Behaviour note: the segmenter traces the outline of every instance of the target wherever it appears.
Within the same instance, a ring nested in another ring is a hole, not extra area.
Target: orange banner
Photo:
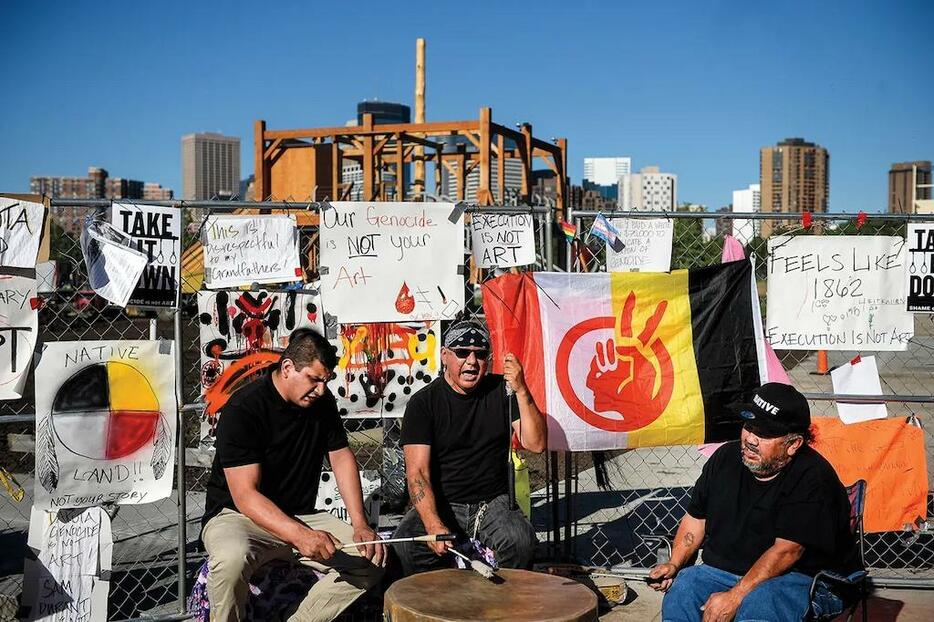
[[[813,417],[812,422],[816,430],[816,441],[813,446],[832,464],[844,485],[849,485],[860,479],[867,480],[867,496],[864,514],[864,527],[867,532],[902,531],[906,524],[914,523],[917,518],[925,519],[928,484],[924,432],[921,428],[908,424],[903,417],[846,425],[836,417]]]

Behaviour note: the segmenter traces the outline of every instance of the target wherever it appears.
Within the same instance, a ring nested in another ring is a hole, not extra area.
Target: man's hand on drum
[[[334,555],[341,542],[329,532],[311,529],[303,529],[295,545],[301,555],[315,561],[327,561]]]
[[[356,548],[363,556],[372,561],[374,565],[383,566],[385,561],[385,548],[383,544],[367,544]],[[354,526],[353,542],[367,542],[381,539],[368,525]]]
[[[453,543],[450,541],[439,541],[435,542],[427,542],[428,545],[436,555],[440,556],[445,554],[449,549],[453,548]],[[435,535],[452,533],[443,523],[439,522],[430,525],[426,525],[426,531],[428,535]]]

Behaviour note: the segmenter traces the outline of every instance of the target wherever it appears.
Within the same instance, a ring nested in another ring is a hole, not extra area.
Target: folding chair
[[[841,614],[815,616],[813,612],[814,599],[820,580],[835,594],[843,600],[843,611],[849,610],[847,622],[851,621],[858,606],[862,603],[862,621],[867,622],[868,574],[867,570],[861,570],[845,576],[829,571],[820,571],[813,579],[809,594],[809,608],[805,620],[831,620]],[[859,480],[846,488],[850,504],[850,528],[856,539],[854,546],[858,547],[859,559],[865,569],[863,518],[867,483],[863,480]]]

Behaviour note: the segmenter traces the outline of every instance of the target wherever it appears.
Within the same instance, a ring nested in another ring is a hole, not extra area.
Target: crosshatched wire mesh
[[[594,468],[576,468],[576,494],[573,499],[574,553],[584,562],[600,566],[650,567],[670,552],[669,544],[686,507],[692,486],[707,459],[693,446],[674,446],[605,453],[611,489],[605,492],[598,488]],[[896,533],[866,534],[866,556],[874,577],[882,580],[934,580],[934,518],[918,528]],[[875,352],[884,393],[902,397],[931,398],[934,387],[934,314],[915,314],[914,323],[915,332],[905,352]],[[728,234],[737,225],[751,229],[750,221],[731,223],[728,214],[679,214],[674,220],[672,270],[720,263],[724,229]],[[819,398],[810,400],[812,416],[836,416],[830,375],[817,375],[816,351],[777,351],[779,358],[798,389]],[[810,231],[787,221],[769,221],[775,232],[791,235],[905,235],[905,220],[870,215],[861,227],[854,218],[816,222]],[[582,239],[567,254],[571,272],[606,271],[606,244],[587,235],[595,213],[574,212]],[[929,485],[934,481],[934,403],[888,402],[889,417],[916,415],[924,427]],[[763,314],[765,309],[767,242],[750,234],[746,252],[756,254],[757,277]],[[829,351],[829,367],[847,363],[860,352]],[[929,515],[933,500],[929,493]]]

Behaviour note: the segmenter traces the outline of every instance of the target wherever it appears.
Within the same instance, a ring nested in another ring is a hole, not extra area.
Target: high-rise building
[[[893,163],[888,173],[888,212],[902,214],[918,212],[915,201],[931,200],[932,164],[929,160],[909,162]]]
[[[160,201],[164,201],[173,200],[174,194],[171,189],[162,187],[161,184],[150,182],[146,182],[143,186],[143,200]]]
[[[631,157],[595,157],[595,158],[584,158],[584,180],[602,186],[617,186],[620,175],[628,175],[631,171]]]
[[[732,213],[736,214],[749,213],[758,213],[761,209],[761,193],[759,184],[751,184],[745,189],[733,191]],[[761,226],[761,221],[749,219],[732,219],[732,235],[743,245],[749,244],[752,239],[760,234]]]
[[[658,166],[650,166],[641,168],[639,172],[628,176],[629,180],[630,209],[634,211],[673,211],[677,204],[677,175],[661,172]],[[620,195],[626,194],[626,189],[620,188]]]
[[[825,148],[800,138],[788,138],[774,146],[760,148],[760,168],[761,212],[766,213],[777,213],[826,212],[829,200],[829,153]],[[762,237],[768,237],[776,221],[763,221],[761,231]]]
[[[733,218],[719,217],[715,219],[715,236],[720,237],[733,234]],[[733,205],[728,205],[717,209],[716,214],[731,214],[733,210]]]
[[[143,199],[144,182],[140,181],[114,177],[105,179],[105,198],[116,200],[127,199]]]
[[[196,133],[182,136],[183,199],[192,200],[209,200],[215,197],[231,197],[238,193],[240,180],[240,137],[230,137],[215,133]]]

